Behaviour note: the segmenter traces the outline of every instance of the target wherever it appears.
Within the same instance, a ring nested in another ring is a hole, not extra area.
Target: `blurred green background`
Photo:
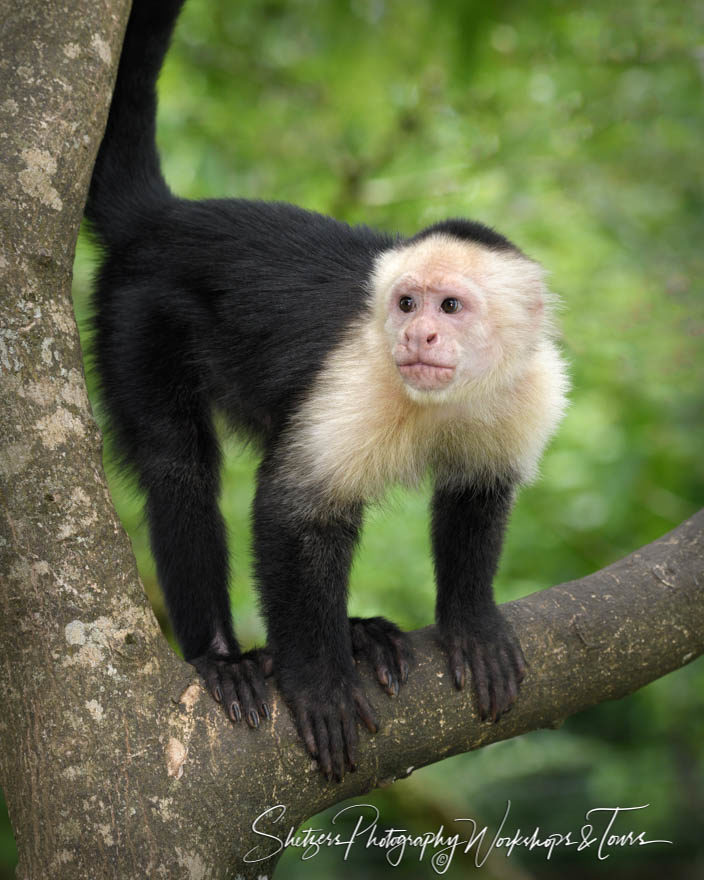
[[[345,219],[410,234],[441,217],[463,214],[495,226],[547,267],[565,306],[561,319],[574,387],[568,416],[544,460],[541,479],[520,494],[496,584],[501,602],[596,570],[674,527],[704,503],[702,437],[704,298],[704,2],[508,2],[487,4],[465,0],[188,0],[161,82],[159,140],[167,178],[177,193],[193,197],[228,195],[286,200]],[[493,835],[510,800],[509,828],[575,834],[590,807],[651,805],[615,827],[675,843],[613,850],[606,861],[572,848],[492,855],[480,871],[487,880],[510,878],[699,878],[704,875],[704,665],[701,660],[617,703],[604,704],[567,721],[559,731],[541,731],[427,768],[363,800],[381,810],[380,824],[422,833],[470,816]],[[427,492],[418,494],[394,492],[388,505],[369,516],[350,585],[353,614],[386,614],[406,628],[424,626],[433,618],[434,589],[427,537]],[[248,517],[254,458],[229,438],[223,500],[235,563],[231,595],[240,638],[247,645],[264,640],[250,572]],[[281,877],[433,877],[433,868],[413,851],[393,870],[380,852],[356,847],[347,860],[335,849],[301,862],[300,851],[287,852],[278,870]],[[132,539],[145,585],[166,627],[139,501],[107,462],[115,502]],[[84,333],[93,254],[82,234],[74,273],[77,316]],[[0,828],[0,877],[12,876],[16,852],[3,810]],[[473,872],[472,857],[457,855],[446,875],[457,878]],[[310,824],[334,831],[328,813]]]

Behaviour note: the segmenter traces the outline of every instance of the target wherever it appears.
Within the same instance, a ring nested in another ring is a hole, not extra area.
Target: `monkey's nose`
[[[409,345],[420,348],[425,348],[433,345],[437,343],[439,339],[438,333],[429,322],[421,321],[411,323],[406,329],[405,334],[406,341]]]

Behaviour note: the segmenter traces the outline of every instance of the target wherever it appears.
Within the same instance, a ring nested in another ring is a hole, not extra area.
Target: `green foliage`
[[[177,193],[192,197],[232,195],[292,201],[349,220],[408,233],[445,215],[467,215],[496,226],[550,269],[553,287],[565,302],[561,320],[574,388],[567,418],[545,459],[541,480],[520,495],[496,585],[502,601],[591,572],[664,533],[699,508],[704,498],[704,466],[701,451],[704,307],[704,231],[702,57],[703,4],[566,2],[484,4],[459,0],[266,0],[189,0],[162,77],[159,137],[167,177]],[[704,776],[704,672],[701,661],[616,704],[606,704],[569,721],[560,732],[540,732],[429,768],[373,798],[386,824],[426,831],[464,815],[495,828],[510,798],[518,825],[555,832],[582,824],[584,812],[594,806],[651,804],[635,824],[651,837],[675,840],[674,847],[628,847],[599,864],[591,853],[515,853],[507,864],[537,877],[648,877],[652,866],[676,879],[702,871],[701,811]],[[385,508],[369,515],[351,586],[353,612],[386,614],[408,628],[431,622],[434,596],[427,538],[426,494],[395,493]],[[252,492],[253,455],[228,439],[223,498],[235,561],[232,594],[238,629],[245,643],[264,639],[248,565],[248,506]],[[337,851],[300,863],[300,852],[288,853],[280,870],[285,876],[388,875],[382,856],[356,849],[344,866]],[[131,535],[145,583],[160,608],[139,501],[116,478],[108,461],[116,504]],[[76,312],[84,330],[91,250],[82,238],[76,268]],[[406,856],[405,875],[432,876],[431,867]],[[459,858],[447,874],[464,877],[472,862]],[[484,877],[506,876],[503,857],[500,872],[487,863]],[[330,831],[329,821],[319,816],[313,823]]]

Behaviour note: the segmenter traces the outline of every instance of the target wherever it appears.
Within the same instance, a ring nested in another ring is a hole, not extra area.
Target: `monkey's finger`
[[[345,754],[342,725],[342,712],[337,716],[334,712],[328,721],[329,745],[330,749],[332,770],[335,781],[339,782],[344,778],[345,762]]]
[[[223,705],[228,715],[233,722],[239,722],[242,717],[241,709],[236,688],[231,675],[227,672],[221,676],[222,698]]]
[[[318,761],[321,769],[329,782],[332,776],[332,765],[327,726],[324,719],[321,715],[316,715],[314,718],[315,734],[318,751]]]
[[[358,660],[365,659],[371,664],[378,680],[386,692],[391,696],[398,696],[400,685],[407,680],[410,656],[407,637],[396,625],[382,617],[364,619],[350,618],[350,627],[354,658]]]
[[[255,709],[266,719],[270,721],[271,715],[267,701],[263,680],[259,665],[254,661],[248,659],[246,668],[249,675],[249,683],[255,705]]]
[[[375,714],[363,692],[358,691],[354,693],[354,700],[357,712],[369,731],[375,734],[378,730],[378,723]]]
[[[345,708],[342,712],[341,720],[347,758],[347,763],[350,770],[354,772],[357,768],[357,751],[358,737],[356,720],[353,713]]]
[[[220,675],[220,670],[218,662],[208,662],[203,656],[190,661],[198,672],[205,686],[209,691],[217,702],[221,702],[223,697]]]
[[[519,683],[523,681],[529,665],[526,659],[520,644],[517,641],[512,644],[512,656],[514,668],[515,668]]]
[[[394,695],[393,683],[394,677],[390,667],[393,665],[393,658],[387,648],[381,628],[376,625],[376,619],[351,619],[351,633],[353,648],[353,654],[357,660],[366,659],[371,665],[379,682],[389,695]]]
[[[505,708],[506,700],[504,692],[504,674],[493,649],[491,647],[488,653],[487,662],[489,673],[490,716],[492,721],[496,722],[502,712]]]
[[[211,667],[207,674],[206,684],[212,695],[217,702],[222,702],[223,696],[223,692],[220,673],[215,668]]]
[[[389,673],[388,677],[390,684],[392,679],[400,677],[400,671],[393,638],[393,633],[396,625],[382,618],[374,618],[368,621],[369,633],[372,643],[371,648],[375,666],[385,666]]]
[[[399,687],[398,682],[388,666],[380,656],[379,665],[375,666],[377,677],[379,681],[388,695],[392,696],[398,695]]]
[[[318,755],[318,750],[314,733],[311,719],[308,713],[304,711],[297,718],[299,733],[305,745],[308,752],[312,757],[317,759]]]
[[[382,653],[385,659],[384,668],[386,675],[386,684],[385,688],[388,694],[392,696],[398,696],[402,679],[402,672],[399,660],[391,638],[388,638]]]
[[[394,669],[395,665],[395,661],[392,654],[383,650],[380,646],[374,645],[372,649],[374,660],[373,664],[376,672],[377,678],[386,692],[391,696],[397,696],[399,691],[399,685],[398,680],[400,673]]]
[[[408,678],[410,662],[413,658],[412,650],[407,638],[404,636],[399,637],[391,634],[390,639],[393,647],[396,660],[399,677],[402,683],[406,683]]]
[[[452,680],[456,689],[460,690],[464,688],[466,681],[466,662],[464,652],[459,644],[452,646],[449,653],[449,663]]]
[[[508,621],[504,620],[504,630],[503,634],[502,645],[506,650],[511,663],[516,672],[520,684],[529,665],[526,659],[519,641],[512,626]]]
[[[472,649],[471,668],[474,688],[477,696],[478,704],[479,716],[481,720],[487,720],[490,710],[490,703],[489,686],[486,666],[482,649],[475,645]]]
[[[260,721],[252,690],[245,674],[246,664],[241,663],[232,666],[232,671],[238,698],[242,711],[243,716],[250,727],[257,728]]]
[[[408,661],[404,659],[401,662],[400,666],[401,682],[405,684],[408,681],[410,665]]]
[[[504,686],[506,697],[506,704],[504,709],[504,713],[510,710],[518,695],[518,684],[519,682],[514,665],[511,651],[502,646],[500,650],[500,660],[504,674]]]
[[[506,704],[503,715],[504,714],[508,713],[518,697],[518,683],[514,676],[509,676],[505,683],[505,687],[507,696]]]

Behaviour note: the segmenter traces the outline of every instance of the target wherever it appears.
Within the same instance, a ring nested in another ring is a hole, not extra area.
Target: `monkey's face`
[[[399,374],[408,388],[420,392],[444,392],[459,381],[477,379],[498,362],[500,347],[496,334],[489,332],[489,319],[486,299],[480,288],[467,278],[451,273],[434,273],[423,276],[407,273],[392,288],[388,302],[388,311],[385,329],[392,347],[392,355]]]
[[[404,248],[390,251],[379,260],[374,276],[377,308],[390,354],[406,393],[418,403],[436,403],[462,399],[463,395],[479,381],[492,386],[510,382],[520,373],[545,334],[550,332],[551,323],[544,307],[552,299],[545,287],[542,268],[516,250],[493,250],[476,243],[433,236]]]

